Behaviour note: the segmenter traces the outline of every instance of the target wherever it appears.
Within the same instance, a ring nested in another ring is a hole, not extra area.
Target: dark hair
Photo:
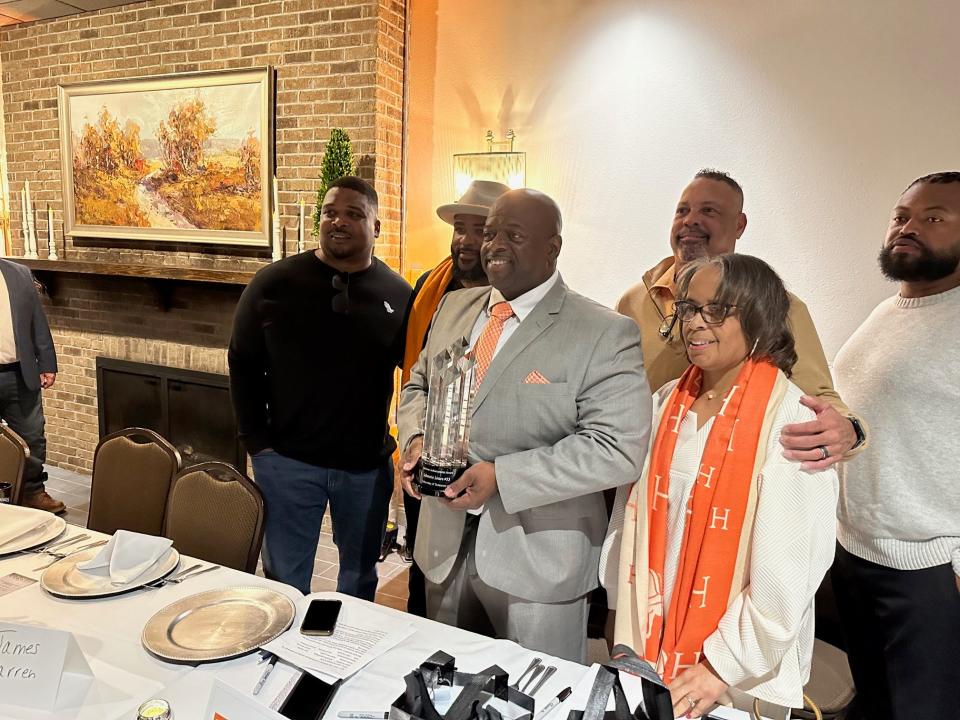
[[[723,183],[734,189],[739,198],[742,210],[744,195],[743,190],[739,183],[727,172],[712,168],[704,168],[695,173],[694,180],[703,178]]]
[[[332,182],[328,187],[327,192],[331,189],[336,188],[340,188],[349,189],[364,195],[376,211],[379,205],[378,195],[375,189],[366,181],[356,176],[344,176]]]
[[[780,277],[765,261],[750,255],[733,253],[709,258],[702,258],[688,264],[681,273],[678,286],[678,300],[686,299],[690,281],[697,271],[710,266],[716,266],[720,272],[720,283],[714,302],[736,306],[739,320],[752,358],[767,357],[789,377],[797,360],[794,338],[789,321],[790,298]]]
[[[912,182],[908,186],[904,191],[905,192],[916,185],[928,183],[933,184],[944,184],[960,182],[960,171],[946,171],[929,174],[918,178]]]

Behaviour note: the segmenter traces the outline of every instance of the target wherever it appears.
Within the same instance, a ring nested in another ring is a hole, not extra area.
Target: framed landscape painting
[[[264,69],[190,74],[59,86],[59,111],[65,235],[81,237],[226,244],[267,247],[270,243],[271,158],[273,149],[272,70]]]

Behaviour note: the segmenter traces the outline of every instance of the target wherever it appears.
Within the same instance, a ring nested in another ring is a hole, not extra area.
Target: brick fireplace
[[[88,473],[98,437],[96,357],[102,357],[212,373],[226,374],[226,348],[236,302],[250,273],[269,263],[269,250],[164,245],[129,241],[63,240],[57,97],[57,84],[189,72],[270,66],[276,69],[276,167],[282,224],[294,227],[300,198],[312,205],[322,150],[332,127],[346,128],[360,163],[360,174],[374,183],[380,195],[382,230],[375,254],[399,270],[400,246],[402,98],[405,8],[402,2],[391,0],[155,0],[60,19],[23,24],[0,31],[0,61],[9,188],[18,192],[28,179],[36,207],[53,207],[55,235],[62,250],[61,264],[35,268],[35,274],[50,290],[45,303],[59,357],[60,371],[55,387],[45,392],[49,464]],[[110,264],[126,268],[144,266],[143,277],[69,270],[70,262]],[[13,202],[14,255],[22,255],[19,209]],[[190,278],[190,271],[231,271],[230,279]],[[150,279],[149,268],[167,268],[167,279]],[[286,253],[295,252],[294,233],[288,233]],[[45,219],[37,234],[46,237]]]

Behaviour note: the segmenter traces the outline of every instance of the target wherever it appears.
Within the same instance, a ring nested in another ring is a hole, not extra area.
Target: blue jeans
[[[337,591],[367,600],[374,601],[378,578],[376,566],[379,556],[393,485],[393,464],[389,457],[379,467],[365,472],[353,472],[316,466],[288,458],[271,450],[252,457],[255,480],[265,497],[266,509],[265,541],[262,554],[265,576],[294,586],[305,594],[311,593],[311,580],[323,517],[329,501],[339,559]]]
[[[46,456],[45,420],[43,412],[40,389],[30,390],[24,383],[19,370],[15,369],[0,372],[0,416],[28,445],[30,453],[25,466],[23,478],[23,497],[44,490],[46,475],[43,468]]]

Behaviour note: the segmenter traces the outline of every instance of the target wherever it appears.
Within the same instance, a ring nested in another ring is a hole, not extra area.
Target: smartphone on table
[[[311,636],[330,636],[334,631],[342,605],[341,600],[316,599],[311,601],[303,620],[300,629],[301,634]]]

